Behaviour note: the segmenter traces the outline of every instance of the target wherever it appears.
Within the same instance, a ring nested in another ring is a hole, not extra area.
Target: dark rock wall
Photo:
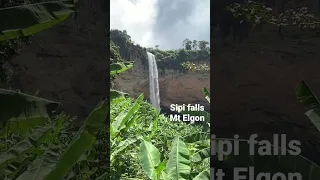
[[[84,117],[88,114],[103,97],[107,95],[107,88],[109,81],[107,78],[109,72],[108,65],[107,47],[108,43],[105,33],[105,26],[106,14],[103,13],[100,5],[100,1],[96,1],[95,6],[90,5],[89,1],[81,1],[79,15],[79,29],[77,30],[75,23],[72,17],[63,23],[39,33],[35,35],[32,43],[23,49],[20,55],[14,58],[11,63],[15,73],[11,87],[32,94],[39,90],[38,96],[61,102],[65,110],[73,115]]]

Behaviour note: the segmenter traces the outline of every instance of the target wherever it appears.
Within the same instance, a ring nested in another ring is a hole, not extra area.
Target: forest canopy
[[[199,64],[200,61],[210,64],[210,51],[209,42],[202,40],[191,40],[187,38],[182,42],[182,48],[174,50],[163,50],[159,49],[159,45],[157,45],[153,48],[146,48],[134,43],[131,39],[130,35],[128,35],[126,30],[121,31],[116,29],[110,30],[110,50],[112,61],[110,63],[123,60],[126,61],[140,61],[142,65],[146,68],[148,66],[147,51],[155,55],[159,68],[163,74],[165,69],[172,69],[183,73],[185,69],[181,65],[182,63],[187,62],[191,62]]]

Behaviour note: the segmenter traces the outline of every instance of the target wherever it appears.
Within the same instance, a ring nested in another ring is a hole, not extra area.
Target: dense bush
[[[157,111],[153,109],[149,103],[142,101],[142,95],[141,99],[136,101],[130,98],[119,98],[112,100],[110,109],[111,111],[110,126],[114,127],[121,121],[118,121],[120,117],[123,117],[121,123],[123,125],[123,129],[116,135],[109,137],[111,138],[115,137],[115,139],[110,139],[111,145],[111,175],[112,179],[120,179],[120,177],[127,177],[144,179],[148,179],[148,177],[143,166],[141,166],[142,155],[138,153],[141,151],[141,144],[148,144],[152,143],[153,147],[157,147],[159,153],[164,161],[165,162],[169,159],[171,150],[176,137],[181,137],[180,141],[188,137],[190,138],[190,134],[195,136],[202,132],[202,127],[194,125],[192,126],[185,123],[177,122],[171,122],[168,118],[163,115],[159,115]],[[188,156],[198,156],[197,152],[210,147],[210,143],[208,137],[206,136],[202,139],[200,138],[194,141],[189,141],[186,146],[188,150]],[[199,173],[209,168],[209,155],[204,161],[200,162],[202,160],[190,164],[193,173]]]

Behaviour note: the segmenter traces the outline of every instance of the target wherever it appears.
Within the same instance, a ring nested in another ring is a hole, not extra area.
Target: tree
[[[209,42],[203,40],[198,42],[198,46],[200,50],[207,50],[208,49],[207,45],[209,45]]]
[[[192,46],[195,51],[198,47],[198,43],[197,40],[193,40],[193,42]]]
[[[183,41],[183,45],[186,50],[191,50],[192,48],[192,41],[187,38]]]
[[[123,61],[119,53],[119,47],[117,45],[116,46],[112,40],[110,42],[110,64],[115,63],[122,61]]]

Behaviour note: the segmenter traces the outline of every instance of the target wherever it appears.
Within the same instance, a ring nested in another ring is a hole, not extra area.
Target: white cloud
[[[180,1],[176,0],[135,0],[134,2],[131,0],[111,0],[110,5],[110,25],[112,29],[126,30],[134,42],[145,47],[153,47],[159,44],[161,49],[176,49],[182,47],[182,41],[186,38],[200,40],[205,40],[209,41],[210,37],[210,0],[184,0]]]
[[[137,43],[143,46],[152,46],[152,28],[155,18],[156,11],[155,8],[155,2],[148,0],[137,0],[135,4],[129,0],[111,0],[110,5],[110,25],[111,29],[126,30],[129,35],[130,35],[132,40]]]

